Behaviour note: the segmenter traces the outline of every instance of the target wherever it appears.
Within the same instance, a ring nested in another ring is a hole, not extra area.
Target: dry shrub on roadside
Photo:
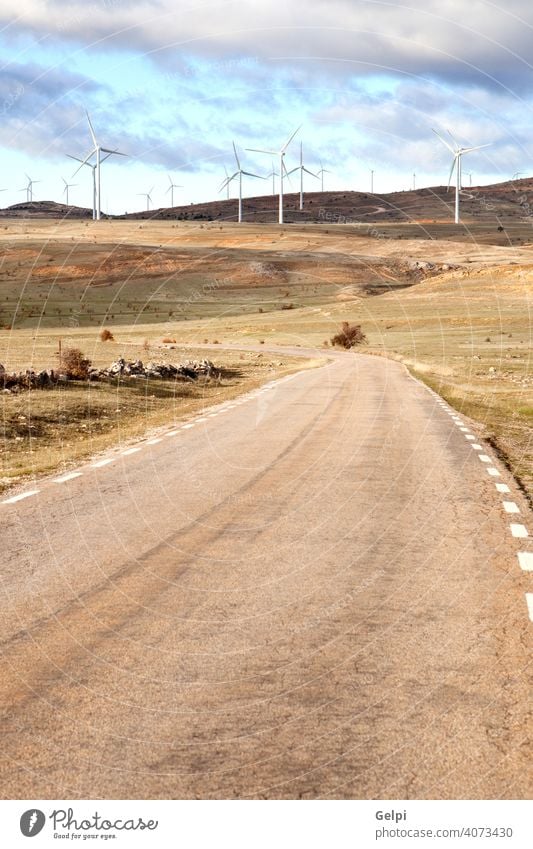
[[[114,337],[112,332],[107,328],[103,328],[105,329],[102,329],[99,335],[100,335],[100,340],[103,342],[110,341],[114,341]]]
[[[334,346],[344,347],[345,349],[349,349],[359,344],[363,344],[367,341],[360,325],[355,325],[345,321],[342,323],[340,332],[335,335],[331,338],[331,345]]]
[[[162,340],[162,343],[165,344],[176,344],[176,339],[168,337],[164,337]]]
[[[76,348],[69,348],[62,352],[60,367],[62,372],[72,379],[76,379],[83,380],[88,378],[91,365],[91,360],[85,357],[81,350]]]

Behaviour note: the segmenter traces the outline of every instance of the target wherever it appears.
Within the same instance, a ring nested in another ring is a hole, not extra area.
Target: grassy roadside
[[[411,373],[435,391],[463,415],[468,417],[481,426],[483,438],[489,442],[516,480],[533,508],[533,441],[532,436],[533,406],[516,406],[509,397],[500,397],[494,393],[487,394],[473,391],[470,386],[467,390],[458,383],[453,383],[426,372],[410,367]]]
[[[26,391],[16,395],[2,394],[2,439],[0,443],[0,492],[28,477],[66,469],[78,462],[110,448],[120,447],[155,430],[182,421],[210,407],[249,391],[266,382],[308,367],[318,366],[318,361],[243,352],[228,352],[221,349],[211,358],[222,371],[221,379],[200,379],[195,382],[138,379],[132,378],[99,383],[75,382],[54,389]],[[172,362],[205,357],[205,352],[183,351],[172,351]]]

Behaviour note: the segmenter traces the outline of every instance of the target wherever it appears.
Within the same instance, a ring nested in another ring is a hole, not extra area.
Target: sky
[[[2,0],[0,9],[0,185],[2,206],[25,200],[26,173],[34,180],[34,200],[65,200],[63,179],[70,183],[70,203],[91,205],[91,172],[86,166],[75,174],[76,165],[66,154],[84,158],[92,149],[85,111],[90,114],[100,144],[126,153],[128,157],[113,157],[102,166],[102,209],[114,214],[146,207],[146,200],[140,193],[151,191],[154,208],[170,204],[169,175],[176,184],[175,204],[218,199],[225,166],[231,174],[235,169],[232,146],[234,140],[244,168],[264,176],[272,170],[271,156],[247,152],[246,148],[277,149],[302,125],[287,153],[287,168],[296,166],[302,141],[305,165],[313,172],[325,168],[325,189],[369,190],[371,169],[376,193],[412,188],[414,172],[417,187],[446,184],[452,159],[431,128],[447,136],[449,130],[462,146],[491,145],[463,159],[464,183],[485,184],[533,173],[533,5],[525,0],[509,0],[504,4],[479,0],[387,0],[239,0],[235,2],[147,0]],[[243,186],[245,195],[266,194],[273,183],[247,177]],[[305,189],[319,189],[320,181],[307,174]]]

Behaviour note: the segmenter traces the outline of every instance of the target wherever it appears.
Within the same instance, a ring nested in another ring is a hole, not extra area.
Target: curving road
[[[531,630],[525,596],[532,588],[527,568],[530,539],[512,536],[531,522],[528,508],[506,471],[477,440],[475,433],[393,361],[347,354],[218,409],[156,441],[139,443],[139,451],[110,453],[106,463],[82,465],[79,477],[37,482],[33,496],[1,504],[3,617],[1,626],[2,784],[4,798],[528,798],[527,640]],[[519,515],[508,515],[502,501],[516,505]]]

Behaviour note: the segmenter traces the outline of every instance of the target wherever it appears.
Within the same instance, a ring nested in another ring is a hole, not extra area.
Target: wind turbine
[[[374,170],[370,170],[370,174],[371,178],[370,183],[370,193],[373,194],[374,192],[374,175],[375,171]]]
[[[317,179],[318,179],[318,175],[313,173],[303,165],[303,144],[304,143],[300,142],[300,165],[292,169],[288,173],[288,175],[300,170],[300,203],[299,208],[301,212],[303,209],[303,177],[304,171]]]
[[[170,190],[171,196],[171,208],[175,207],[174,206],[174,188],[179,188],[183,187],[183,186],[176,184],[174,184],[170,175],[167,175],[170,183],[169,187],[166,192],[167,195]]]
[[[453,155],[453,159],[447,187],[449,191],[454,169],[456,169],[455,213],[455,223],[460,224],[459,200],[461,188],[462,167],[461,158],[464,154],[490,146],[491,145],[487,144],[471,147],[461,147],[457,142],[449,131],[448,131],[453,143],[454,147],[446,140],[435,130],[432,130],[435,134]]]
[[[96,214],[96,220],[100,220],[101,216],[101,185],[100,168],[102,160],[101,153],[105,153],[109,155],[119,155],[124,156],[128,155],[121,152],[116,149],[112,150],[102,147],[97,140],[95,134],[93,126],[88,112],[86,112],[89,128],[94,147],[81,164],[86,164],[94,154],[96,157],[95,185],[96,204],[95,202]],[[75,173],[79,171],[81,166]]]
[[[279,203],[279,223],[283,225],[283,184],[284,174],[288,176],[284,161],[286,151],[289,145],[301,127],[301,124],[292,134],[284,145],[278,151],[258,149],[246,149],[254,152],[265,153],[271,155],[279,156],[279,164],[280,170],[279,174],[280,178]]]
[[[413,187],[413,191],[417,190],[416,189],[416,173],[414,172],[412,176],[413,177],[413,181],[412,185]]]
[[[28,183],[26,187],[19,191],[26,191],[27,198],[27,202],[33,202],[33,185],[36,183],[41,182],[41,180],[32,180],[26,172],[25,175],[28,179]]]
[[[92,217],[94,221],[96,218],[96,164],[91,163],[83,160],[78,157],[69,154],[65,154],[70,158],[82,164],[87,165],[92,171],[93,196],[92,203]],[[112,155],[111,153],[107,153],[105,156],[101,157],[101,164]]]
[[[226,199],[229,200],[230,198],[230,187],[229,189],[230,184],[236,175],[234,174],[232,178],[230,180],[226,166],[224,164],[225,180],[223,181],[223,185],[225,185],[226,189]],[[221,191],[221,189],[218,190]]]
[[[279,172],[275,171],[274,161],[272,161],[272,168],[271,172],[267,175],[266,174],[266,179],[267,179],[271,177],[272,179],[272,195],[275,195],[275,176],[279,176]]]
[[[154,187],[152,187],[149,192],[143,193],[137,193],[138,195],[146,197],[147,203],[147,211],[149,211],[150,207],[150,202],[152,201],[151,194],[152,190],[153,191]]]
[[[69,206],[69,188],[77,186],[77,184],[69,184],[63,177],[62,179],[64,183],[64,187],[63,194],[66,194],[66,205]]]
[[[243,175],[262,179],[266,179],[259,175],[249,172],[243,170],[240,163],[234,142],[232,142],[233,146],[234,154],[238,170],[230,177],[228,175],[222,184],[219,191],[223,191],[223,188],[227,187],[232,180],[238,177],[239,181],[238,215],[238,222],[242,223],[242,179]]]
[[[324,173],[331,173],[331,172],[323,168],[323,164],[321,160],[320,159],[320,163],[321,167],[317,173],[317,175],[320,175],[321,181],[321,192],[325,191],[324,190],[324,176],[323,178]]]

